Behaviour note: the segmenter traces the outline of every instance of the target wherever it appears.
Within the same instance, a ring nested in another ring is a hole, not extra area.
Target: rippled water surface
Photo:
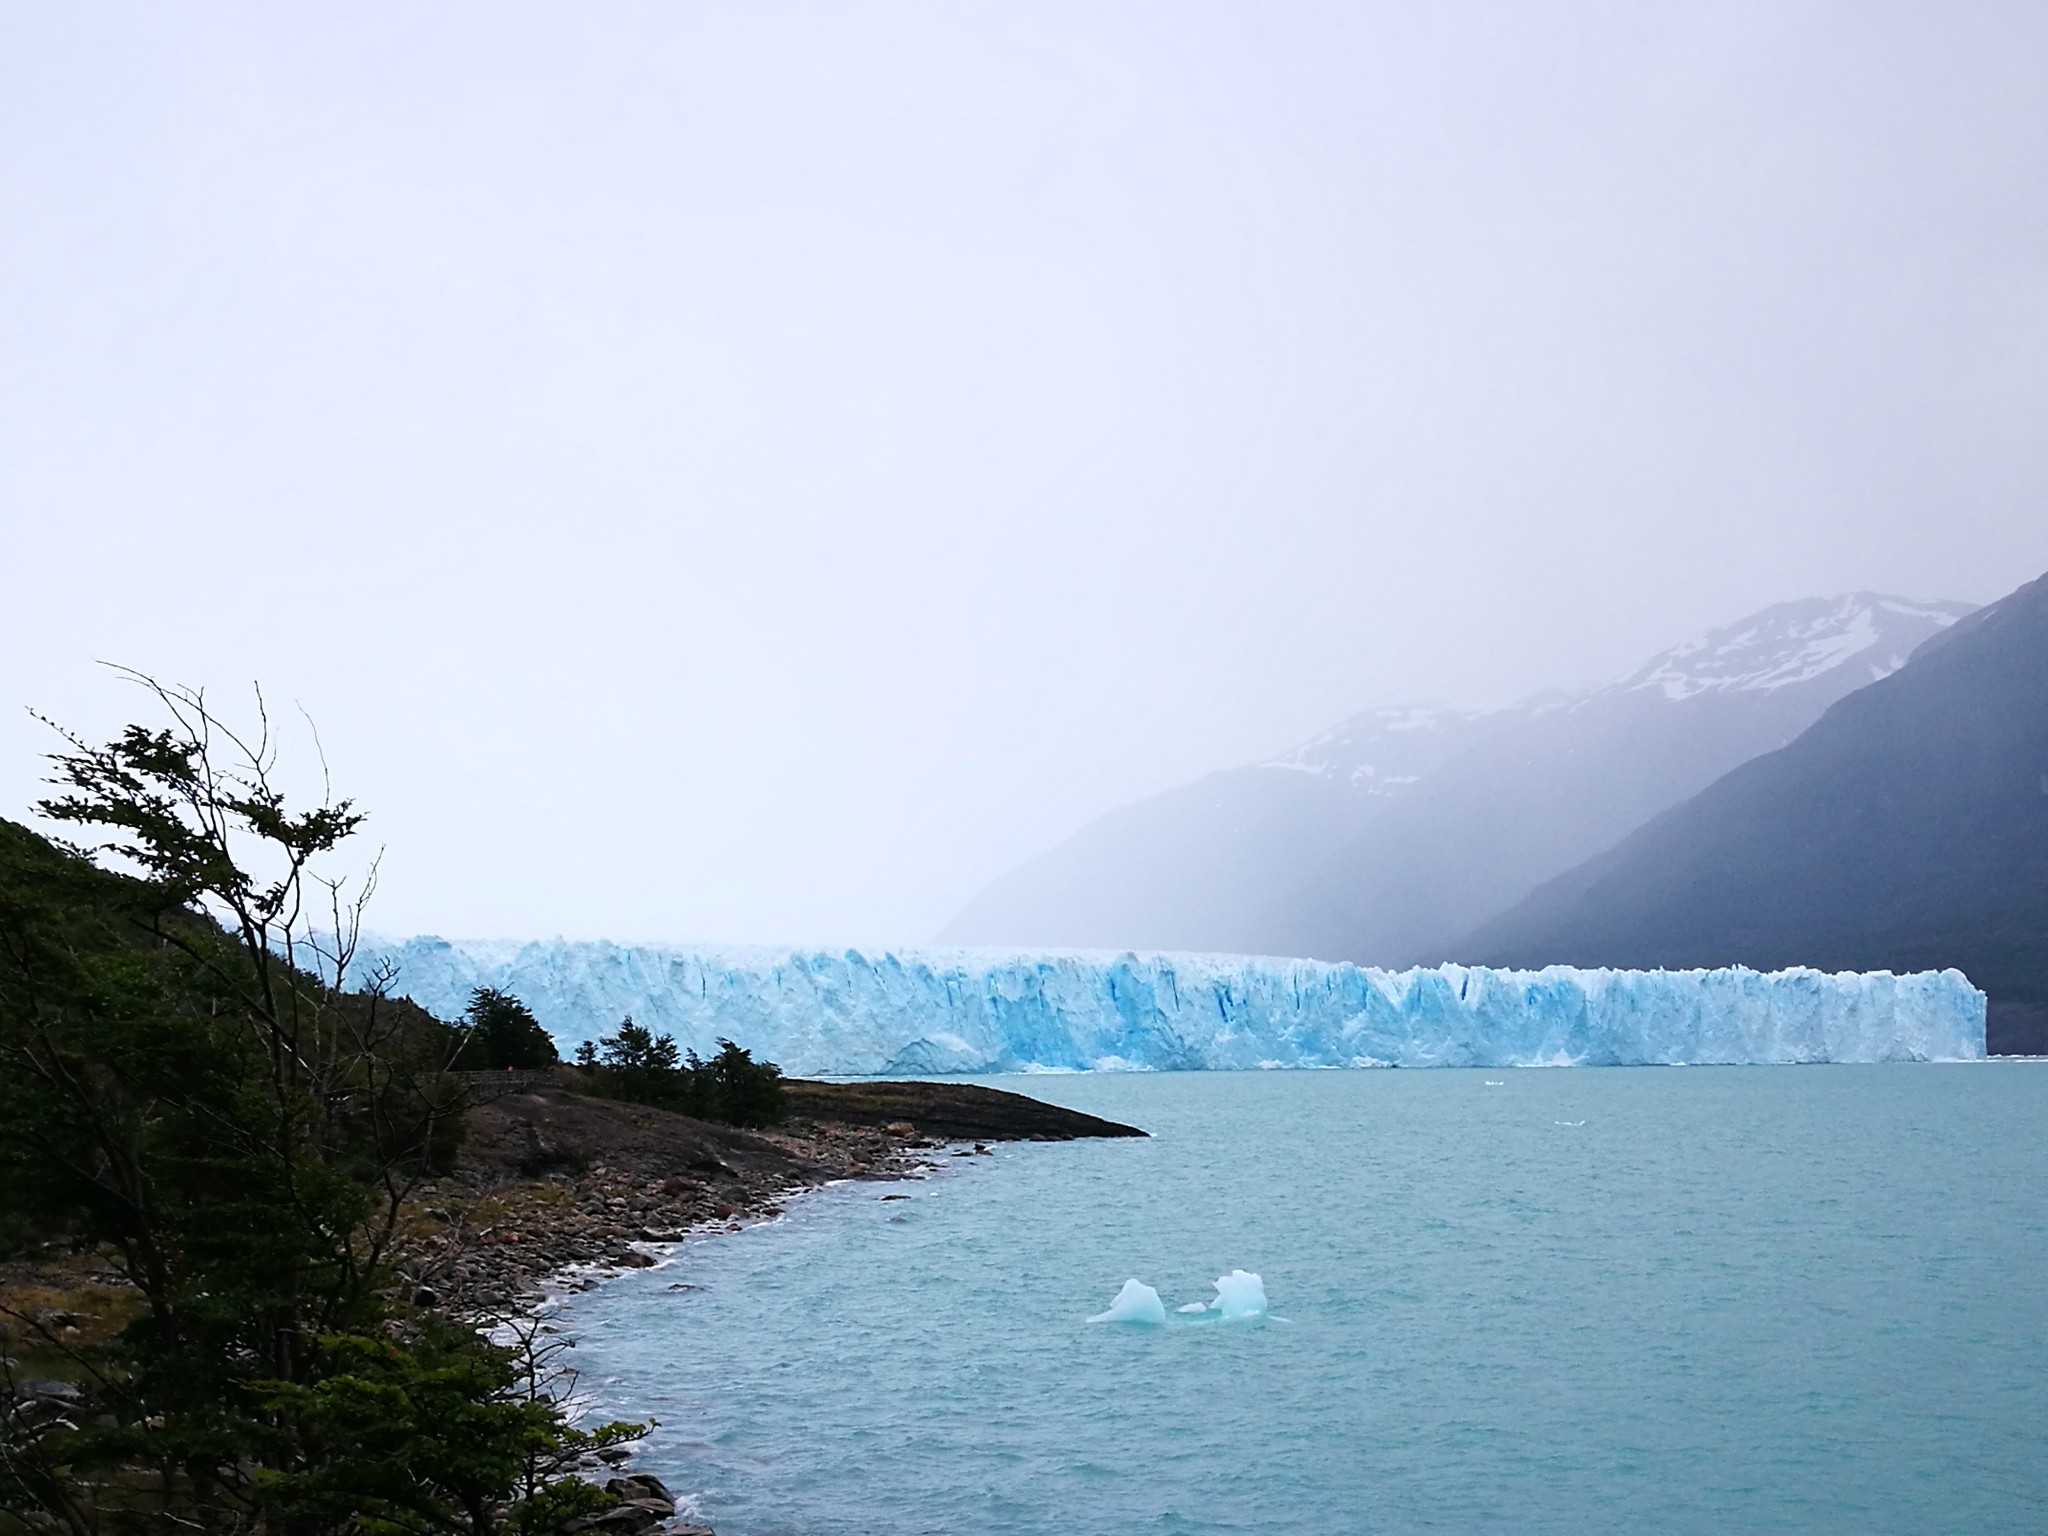
[[[1002,1146],[912,1184],[842,1186],[795,1200],[784,1220],[683,1245],[674,1264],[625,1276],[565,1306],[580,1365],[606,1412],[661,1420],[639,1461],[691,1496],[723,1535],[1083,1536],[1243,1532],[2026,1532],[2048,1525],[2048,1066],[1960,1066],[1118,1075],[993,1081],[1153,1130],[1151,1141]],[[1130,1276],[1158,1286],[1170,1310],[1238,1266],[1262,1274],[1275,1316],[1249,1323],[1089,1324]]]

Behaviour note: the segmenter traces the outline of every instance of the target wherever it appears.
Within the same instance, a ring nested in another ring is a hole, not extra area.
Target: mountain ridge
[[[1839,969],[1958,967],[1992,996],[1994,1048],[2048,1045],[2048,575],[1934,636],[1903,668],[1839,700],[1799,739],[1741,765],[1607,849],[1535,888],[1516,905],[1476,926],[1459,947],[1471,959],[1503,964],[1561,963],[1652,966],[1808,964]]]
[[[1113,811],[984,887],[937,937],[936,943],[1285,954],[1399,966],[1453,958],[1446,947],[1476,924],[1744,760],[1794,737],[1839,695],[1881,674],[1972,607],[1863,592],[1777,604],[1664,650],[1621,678],[1577,693],[1549,692],[1494,710],[1414,703],[1365,710],[1266,762],[1222,771]]]

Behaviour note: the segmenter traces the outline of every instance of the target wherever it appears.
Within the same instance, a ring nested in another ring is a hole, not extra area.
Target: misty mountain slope
[[[1959,967],[1994,999],[1994,1031],[2048,1020],[2048,577],[2042,577],[1956,625],[1895,674],[1844,698],[1790,745],[1741,766],[1604,853],[1548,882],[1511,910],[1479,926],[1458,949],[1469,960],[1514,965],[1561,963],[1622,966],[1809,965],[1832,969]]]
[[[999,878],[971,901],[938,938],[944,944],[1071,948],[1122,948],[1235,953],[1290,953],[1284,915],[1303,870],[1369,823],[1394,798],[1475,742],[1512,725],[1527,709],[1482,711],[1415,705],[1365,711],[1272,763],[1224,771],[1111,812],[1038,858]]]
[[[1634,673],[1461,755],[1410,793],[1396,816],[1384,817],[1328,856],[1293,892],[1290,927],[1317,953],[1396,966],[1452,959],[1456,941],[1474,926],[1518,901],[1534,886],[1610,846],[1657,814],[1697,792],[1731,769],[1796,737],[1840,697],[1898,669],[1917,646],[1970,610],[1964,603],[1916,603],[1874,593],[1783,603],[1656,655]]]
[[[1114,812],[983,890],[940,936],[940,943],[1285,954],[1398,965],[1444,958],[1456,937],[1745,760],[1791,740],[1839,696],[1900,666],[1915,647],[1970,607],[1858,594],[1782,604],[1663,653],[1617,683],[1582,696],[1549,695],[1495,712],[1419,707],[1368,711],[1276,761],[1219,774]]]

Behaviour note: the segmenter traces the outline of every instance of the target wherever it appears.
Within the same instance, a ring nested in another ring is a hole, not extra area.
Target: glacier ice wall
[[[1986,999],[1960,972],[1827,974],[1811,970],[1636,972],[1558,967],[1520,972],[1450,966],[1396,972],[1316,961],[1203,955],[933,951],[875,954],[621,946],[603,942],[456,943],[425,937],[366,942],[360,958],[397,967],[394,989],[446,1019],[456,1017],[478,984],[516,993],[564,1046],[610,1032],[625,1015],[704,1054],[726,1036],[795,1073],[906,1074],[969,1072],[1359,1067],[1793,1063],[1981,1058]]]

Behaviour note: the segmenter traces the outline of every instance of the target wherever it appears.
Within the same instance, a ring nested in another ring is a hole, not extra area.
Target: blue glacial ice
[[[1240,1269],[1235,1269],[1213,1282],[1217,1295],[1203,1310],[1216,1312],[1223,1320],[1242,1320],[1266,1316],[1267,1300],[1261,1275]]]
[[[1106,1311],[1089,1317],[1088,1322],[1117,1322],[1156,1326],[1166,1322],[1166,1311],[1157,1289],[1134,1278],[1126,1280]]]
[[[1245,1321],[1267,1317],[1269,1309],[1261,1275],[1236,1268],[1213,1282],[1216,1294],[1214,1300],[1189,1302],[1174,1309],[1177,1314],[1202,1317],[1206,1321]],[[1135,1278],[1127,1279],[1107,1310],[1086,1319],[1091,1323],[1127,1323],[1156,1326],[1169,1321],[1159,1290]]]
[[[473,987],[489,984],[517,994],[565,1047],[612,1031],[625,1015],[704,1054],[728,1037],[794,1073],[863,1075],[1033,1071],[1854,1062],[1982,1058],[1986,998],[1959,972],[1829,974],[1811,970],[1624,971],[1564,968],[1512,972],[1450,965],[1397,972],[1305,960],[1177,954],[728,950],[573,941],[456,943],[426,937],[365,942],[359,960],[396,966],[394,988],[445,1019],[459,1016]]]

